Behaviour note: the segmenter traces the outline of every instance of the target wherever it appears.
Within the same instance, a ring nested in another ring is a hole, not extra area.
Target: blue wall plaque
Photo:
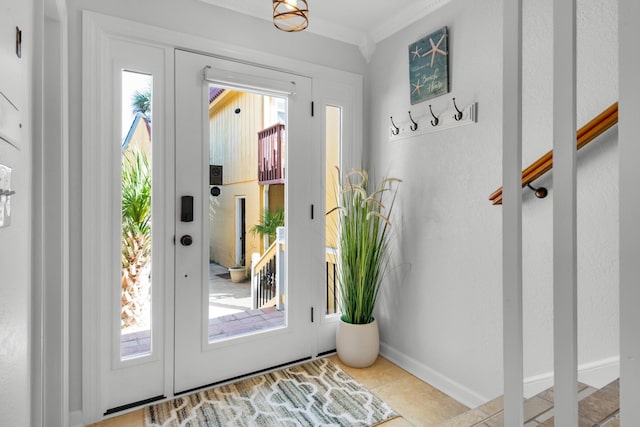
[[[448,53],[448,37],[447,26],[443,28],[408,46],[409,48],[410,101],[412,105],[447,93],[449,92]]]

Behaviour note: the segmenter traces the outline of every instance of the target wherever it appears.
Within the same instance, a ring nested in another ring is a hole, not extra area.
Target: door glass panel
[[[124,359],[151,354],[151,295],[152,291],[151,268],[152,259],[151,246],[152,237],[151,198],[152,180],[151,101],[152,75],[122,71],[122,127],[121,156],[122,176],[121,185],[122,229],[121,252],[121,269],[120,358]]]
[[[286,312],[284,257],[285,144],[286,99],[266,96],[209,86],[209,230],[208,337],[211,342],[285,326]],[[276,232],[280,226],[280,238]]]
[[[339,182],[339,173],[337,169],[340,165],[341,127],[341,108],[334,106],[325,106],[326,127],[325,132],[326,137],[325,144],[325,204],[327,212],[331,212],[336,207]],[[338,312],[338,293],[336,275],[337,222],[338,214],[325,215],[326,225],[325,263],[326,267],[325,288],[325,314],[330,315]]]

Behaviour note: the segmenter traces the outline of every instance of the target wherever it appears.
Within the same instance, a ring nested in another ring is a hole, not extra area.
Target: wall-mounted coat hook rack
[[[408,112],[410,120],[412,124],[410,126],[410,130],[412,131],[416,131],[418,128],[418,123],[413,119],[411,115],[411,111]]]
[[[391,126],[389,129],[389,140],[393,141],[453,128],[477,122],[477,103],[473,103],[459,110],[454,100],[453,107],[436,116],[431,105],[428,106],[428,110],[421,116],[414,117],[410,111],[408,121],[396,124],[391,116]]]
[[[392,125],[391,134],[394,136],[398,135],[400,131],[400,128],[394,123],[393,118],[391,115],[390,120]]]
[[[430,103],[429,108],[431,115],[433,118],[430,122],[433,127],[437,126],[439,122],[439,119],[433,112],[431,104]]]
[[[463,117],[463,112],[459,110],[457,106],[455,101],[455,97],[452,98],[454,107],[457,113],[455,114],[453,118],[457,121],[460,121]]]

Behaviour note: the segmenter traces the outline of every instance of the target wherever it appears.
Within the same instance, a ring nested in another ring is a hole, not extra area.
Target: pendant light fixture
[[[277,29],[287,32],[298,32],[308,28],[308,7],[307,0],[273,0],[273,23]]]

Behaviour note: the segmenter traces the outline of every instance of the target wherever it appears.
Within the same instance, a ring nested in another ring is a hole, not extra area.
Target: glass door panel
[[[122,360],[151,354],[152,268],[152,168],[151,107],[153,79],[151,75],[122,70],[122,89],[121,196],[122,219],[121,306],[120,355]]]
[[[209,171],[207,187],[209,191],[209,276],[208,339],[210,343],[256,332],[285,326],[286,300],[283,293],[285,273],[278,270],[279,261],[284,255],[282,248],[276,244],[276,229],[285,225],[284,209],[286,148],[284,143],[286,115],[286,99],[222,88],[210,84],[208,88],[209,100],[208,110],[209,122]]]
[[[326,212],[331,212],[337,205],[339,178],[341,138],[341,107],[326,105],[325,110],[325,200]],[[325,290],[325,315],[330,315],[338,313],[338,299],[339,293],[337,279],[336,261],[337,241],[337,223],[338,215],[334,214],[325,215],[325,263],[326,267]]]

